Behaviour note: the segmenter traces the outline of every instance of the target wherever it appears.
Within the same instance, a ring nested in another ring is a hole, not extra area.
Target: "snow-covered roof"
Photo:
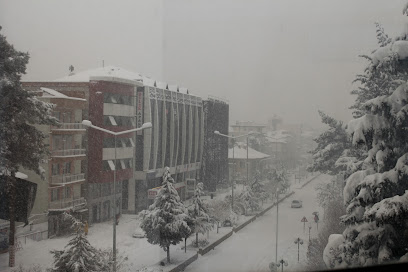
[[[247,157],[247,152],[246,145],[239,145],[234,147],[234,159],[246,159]],[[261,159],[270,157],[270,155],[265,154],[255,150],[251,148],[249,148],[248,151],[248,159]],[[231,147],[229,150],[228,156],[231,160],[233,157],[233,150]]]
[[[16,177],[20,179],[28,179],[28,176],[25,174],[21,172],[16,172]],[[10,174],[10,171],[6,170],[0,170],[0,175],[3,175],[10,176],[11,172]]]
[[[293,137],[293,136],[288,133],[288,131],[284,130],[276,130],[278,131],[268,132],[267,131],[267,136],[266,140],[272,143],[287,143],[289,139]]]
[[[86,101],[86,99],[73,97],[68,96],[57,91],[52,89],[48,88],[41,87],[40,89],[44,92],[43,93],[42,97],[45,98],[60,98],[73,100]]]
[[[176,85],[168,85],[168,89],[171,91],[177,92],[176,91],[178,90],[178,86]]]
[[[137,81],[141,81],[145,78],[141,74],[132,72],[119,67],[111,66],[107,66],[105,67],[101,67],[76,73],[53,81],[60,82],[89,82],[91,77],[115,77],[130,80]]]
[[[142,79],[144,85],[146,86],[155,87],[156,83],[156,81],[155,80],[145,76],[143,76]]]
[[[399,40],[391,43],[386,46],[382,47],[378,49],[373,53],[372,58],[373,65],[377,65],[385,59],[390,57],[394,54],[396,54],[400,60],[407,58],[408,58],[408,41],[404,40]]]
[[[169,85],[165,82],[158,81],[147,76],[137,73],[129,71],[119,67],[111,66],[107,66],[105,67],[101,67],[72,74],[52,81],[57,82],[88,82],[94,78],[97,79],[105,77],[106,78],[115,78],[124,80],[137,81],[142,83],[146,86],[155,87],[162,89],[168,89],[172,91],[176,91],[178,90],[183,93],[187,93],[188,89],[189,88],[179,87],[176,85]]]
[[[167,83],[164,82],[156,81],[156,87],[160,89],[167,89]]]
[[[265,127],[268,126],[264,124],[260,124],[250,121],[244,122],[246,121],[236,121],[236,124],[230,125],[233,127],[237,127],[241,126],[248,127]]]

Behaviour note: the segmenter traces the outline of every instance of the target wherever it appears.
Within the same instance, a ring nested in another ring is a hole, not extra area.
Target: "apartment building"
[[[86,154],[84,144],[84,137],[86,130],[81,123],[83,111],[86,107],[86,99],[80,96],[73,96],[65,94],[49,88],[30,88],[25,86],[35,92],[41,100],[54,104],[53,114],[60,122],[61,126],[39,126],[39,129],[48,136],[46,140],[50,150],[50,155],[48,159],[43,161],[41,165],[43,172],[41,176],[37,175],[32,171],[23,170],[28,176],[28,180],[37,183],[37,195],[32,214],[48,214],[48,217],[43,216],[43,218],[48,220],[48,227],[49,237],[57,235],[64,234],[66,230],[69,226],[63,220],[62,213],[67,211],[75,214],[80,218],[87,221],[88,212],[84,195],[86,180]]]

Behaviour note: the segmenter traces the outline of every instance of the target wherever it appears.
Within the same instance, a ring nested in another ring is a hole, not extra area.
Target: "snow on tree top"
[[[408,58],[408,41],[403,40],[399,40],[393,42],[386,46],[382,47],[381,47],[374,52],[372,56],[372,61],[373,65],[377,66],[380,63],[389,58],[395,54],[398,56],[399,60],[402,60]]]

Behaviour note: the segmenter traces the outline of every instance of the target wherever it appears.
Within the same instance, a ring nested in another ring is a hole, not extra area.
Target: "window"
[[[104,93],[104,103],[120,104],[127,105],[133,105],[133,97],[131,96],[119,94],[109,93]]]
[[[53,176],[61,174],[60,173],[60,168],[59,164],[52,164],[52,174]]]
[[[117,138],[116,141],[116,147],[119,148],[134,147],[135,145],[132,138]],[[106,148],[113,148],[115,147],[114,138],[112,137],[108,138],[104,138],[103,143],[103,147]]]
[[[64,196],[62,197],[67,198],[71,198],[72,188],[69,186],[64,186],[63,188],[63,192]]]
[[[114,164],[112,160],[109,160],[108,163],[111,170],[115,170],[116,169]]]
[[[67,174],[71,173],[71,162],[67,162],[63,163],[63,174]]]
[[[51,189],[51,201],[55,201],[59,199],[59,189],[55,188],[57,189]]]
[[[117,124],[114,117],[112,116],[110,116],[108,117],[110,122],[111,122],[112,125],[117,126]]]
[[[107,126],[117,126],[130,127],[134,127],[136,126],[135,117],[123,116],[104,116],[104,125]]]

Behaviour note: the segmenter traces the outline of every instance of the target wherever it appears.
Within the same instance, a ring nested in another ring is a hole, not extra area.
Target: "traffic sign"
[[[307,218],[305,216],[301,219],[301,223],[302,221],[304,224],[304,228],[303,229],[305,232],[305,223],[308,222]]]

